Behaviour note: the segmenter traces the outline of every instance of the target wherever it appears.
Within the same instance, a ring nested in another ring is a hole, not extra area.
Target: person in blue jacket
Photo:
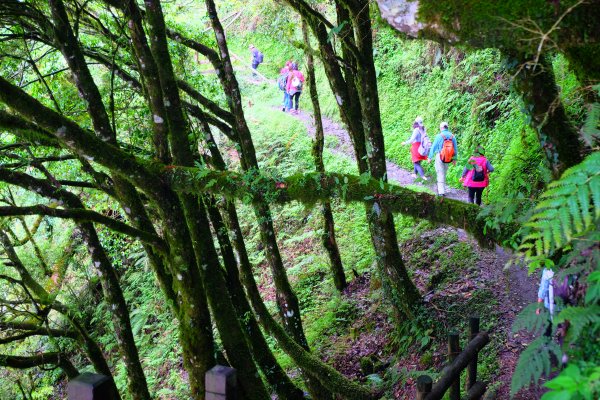
[[[446,175],[450,163],[456,165],[457,151],[457,144],[455,136],[449,131],[447,122],[442,122],[440,125],[440,133],[435,138],[432,144],[429,154],[429,162],[434,159],[437,179],[438,196],[445,196],[446,188]]]

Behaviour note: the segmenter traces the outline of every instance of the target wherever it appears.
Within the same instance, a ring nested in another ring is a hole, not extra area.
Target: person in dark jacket
[[[256,76],[257,66],[258,68],[259,64],[263,62],[263,53],[252,44],[250,44],[249,49],[251,51],[252,57],[251,65],[253,76]]]

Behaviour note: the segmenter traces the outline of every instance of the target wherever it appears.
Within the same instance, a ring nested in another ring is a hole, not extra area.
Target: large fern
[[[521,388],[529,386],[531,382],[536,382],[541,375],[548,375],[551,370],[551,355],[553,354],[560,361],[562,354],[560,346],[555,342],[544,336],[541,336],[529,344],[529,346],[522,352],[512,377],[511,388],[511,395],[516,394]]]
[[[525,256],[533,269],[538,267],[554,252],[571,244],[573,240],[581,236],[594,227],[600,216],[600,152],[594,152],[578,165],[567,170],[560,179],[550,184],[547,191],[542,194],[540,203],[536,206],[534,213],[525,226],[528,231],[519,247],[519,252]]]
[[[554,321],[556,324],[568,321],[570,325],[565,338],[566,344],[571,343],[576,341],[584,328],[588,327],[589,324],[600,324],[600,306],[595,304],[593,305],[589,305],[585,307],[567,307],[561,311]]]
[[[538,315],[536,312],[540,307],[540,305],[536,303],[532,303],[526,307],[518,314],[513,323],[512,330],[514,332],[525,330],[533,334],[538,335],[544,332],[549,322],[549,313],[543,306]]]

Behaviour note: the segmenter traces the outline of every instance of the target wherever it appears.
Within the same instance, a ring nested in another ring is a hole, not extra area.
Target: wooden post
[[[482,382],[476,382],[467,392],[463,400],[477,400],[481,399],[484,394],[486,390],[486,383]]]
[[[477,379],[477,366],[478,354],[476,353],[469,364],[467,368],[467,374],[466,387],[467,391],[476,383]],[[473,340],[479,332],[480,326],[480,318],[476,316],[472,316],[469,320],[469,341]]]
[[[432,380],[430,376],[426,375],[422,375],[417,378],[417,395],[416,399],[419,400],[424,400],[431,391],[432,387]]]
[[[232,368],[219,365],[217,365],[207,372],[205,376],[205,383],[206,393],[205,400],[237,400],[237,383],[236,370]]]
[[[450,366],[456,358],[460,352],[459,340],[459,336],[457,332],[452,332],[448,334],[448,362]],[[449,396],[449,400],[460,400],[460,374],[452,383],[450,387]]]
[[[69,381],[67,388],[67,396],[68,400],[115,400],[117,397],[112,388],[109,378],[104,375],[89,373],[84,373]]]
[[[489,335],[485,332],[480,332],[477,336],[466,345],[464,350],[458,355],[452,364],[446,366],[441,372],[440,377],[432,389],[426,400],[440,400],[456,380],[460,378],[460,374],[468,365],[475,353],[480,351],[489,341]]]

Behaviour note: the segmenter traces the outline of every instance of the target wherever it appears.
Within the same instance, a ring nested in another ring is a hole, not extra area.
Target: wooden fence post
[[[224,366],[217,365],[207,372],[205,376],[205,383],[206,393],[205,400],[237,400],[237,384],[236,369]]]
[[[108,377],[104,375],[89,373],[83,373],[68,382],[67,389],[67,396],[68,400],[115,400],[117,397],[113,390],[112,386]]]
[[[476,353],[469,364],[467,368],[467,374],[466,387],[467,391],[476,383],[477,379],[477,370],[478,354]],[[469,341],[473,340],[479,332],[480,326],[480,318],[476,316],[469,317]]]
[[[416,399],[419,400],[424,400],[431,391],[432,387],[432,380],[430,376],[426,375],[422,375],[417,378],[417,395]]]
[[[459,336],[457,332],[452,332],[448,334],[448,365],[452,364],[460,352],[459,340]],[[460,374],[452,383],[450,387],[449,396],[449,400],[460,400]]]

